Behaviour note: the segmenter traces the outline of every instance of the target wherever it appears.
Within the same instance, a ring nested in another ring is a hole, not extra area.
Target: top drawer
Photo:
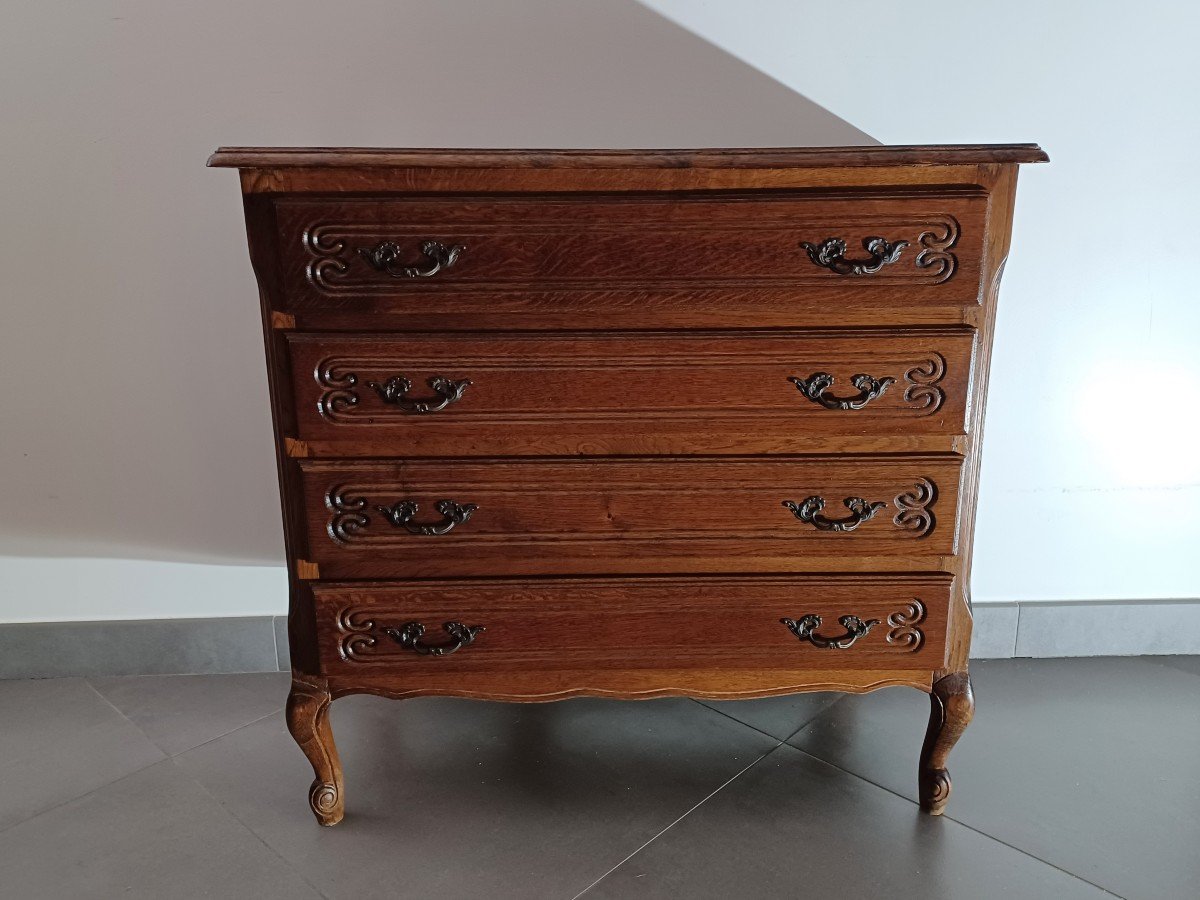
[[[511,328],[514,317],[598,327],[618,309],[654,325],[722,323],[734,318],[754,324],[831,324],[862,311],[903,307],[971,305],[979,302],[987,197],[980,191],[884,195],[780,193],[686,196],[469,197],[458,198],[286,197],[277,201],[286,310],[294,311],[369,312],[439,316],[442,326],[480,327],[479,316],[502,314]]]

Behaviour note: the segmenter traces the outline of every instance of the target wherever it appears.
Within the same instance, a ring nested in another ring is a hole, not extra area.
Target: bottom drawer
[[[756,670],[855,669],[934,670],[943,662],[952,575],[852,575],[670,578],[653,577],[589,579],[567,578],[313,584],[321,670],[328,675],[408,673],[418,679],[421,673],[687,669]]]

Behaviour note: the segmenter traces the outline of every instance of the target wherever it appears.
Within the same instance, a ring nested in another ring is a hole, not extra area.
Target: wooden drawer
[[[340,311],[386,313],[426,320],[438,328],[511,327],[613,327],[619,312],[622,327],[725,321],[734,328],[751,324],[758,315],[801,316],[805,325],[840,325],[846,316],[895,307],[979,304],[987,197],[983,190],[834,195],[793,192],[675,196],[467,197],[439,199],[392,197],[288,197],[275,200],[280,240],[285,311]]]
[[[593,573],[845,570],[866,571],[879,567],[929,570],[955,551],[961,458],[946,456],[714,459],[407,461],[300,460],[310,556],[324,578]]]
[[[408,672],[422,681],[456,674],[503,671],[713,669],[785,672],[818,668],[936,669],[941,666],[952,577],[948,575],[916,576],[831,576],[495,580],[357,584],[314,584],[320,665],[326,674]]]
[[[950,448],[929,437],[964,434],[974,343],[973,330],[929,330],[871,332],[536,335],[379,335],[294,334],[288,336],[299,435],[309,454],[338,456],[803,453]]]

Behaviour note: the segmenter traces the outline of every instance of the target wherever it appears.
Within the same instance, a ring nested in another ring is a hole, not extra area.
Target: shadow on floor
[[[175,676],[1,682],[0,693],[5,790],[0,795],[0,881],[9,896],[28,898],[143,896],[554,898],[894,897],[898,898],[1193,897],[1200,868],[1200,662],[1187,657],[992,661],[975,664],[977,717],[951,758],[955,789],[946,817],[936,820],[917,811],[915,772],[928,701],[919,692],[893,688],[856,698],[818,694],[735,702],[573,700],[539,706],[435,698],[397,702],[357,696],[336,701],[332,716],[347,776],[347,818],[338,828],[320,829],[305,805],[311,771],[283,728],[287,675]]]

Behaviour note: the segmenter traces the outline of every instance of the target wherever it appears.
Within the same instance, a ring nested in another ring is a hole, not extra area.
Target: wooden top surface
[[[715,149],[601,150],[559,149],[434,149],[221,147],[208,159],[208,166],[257,169],[365,167],[428,168],[765,168],[926,166],[1048,162],[1048,156],[1036,143],[1013,144]]]

